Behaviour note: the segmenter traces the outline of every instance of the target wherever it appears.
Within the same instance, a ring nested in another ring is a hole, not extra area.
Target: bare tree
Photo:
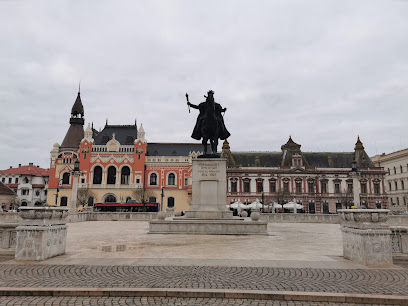
[[[89,188],[87,187],[83,187],[85,188],[79,188],[77,194],[77,206],[82,205],[82,206],[86,206],[88,203],[89,196],[90,197],[95,197],[95,195],[93,191]]]
[[[343,208],[351,208],[352,204],[353,206],[354,196],[351,190],[347,189],[343,189],[345,190],[339,192],[336,197],[339,204],[340,202]]]
[[[133,194],[136,201],[143,204],[148,203],[150,198],[153,197],[155,197],[155,193],[151,190],[143,187],[142,188],[138,188],[133,190]]]
[[[272,201],[273,201],[279,204],[283,204],[290,201],[294,198],[294,195],[291,193],[287,191],[280,190],[278,191],[272,195],[271,196]]]

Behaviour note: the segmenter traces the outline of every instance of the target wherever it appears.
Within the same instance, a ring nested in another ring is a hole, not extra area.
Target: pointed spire
[[[80,82],[79,80],[79,85],[78,94],[80,94]]]
[[[133,125],[137,126],[137,119],[135,117],[135,124]]]
[[[80,114],[82,118],[84,115],[84,110],[80,95],[80,92],[78,92],[78,94],[73,106],[71,112],[72,117],[78,117]]]
[[[108,118],[106,118],[106,122],[105,126],[109,125],[108,124]]]
[[[364,148],[363,144],[360,139],[358,134],[358,138],[357,141],[355,145],[355,150],[364,150]]]
[[[92,124],[91,129],[93,130],[94,129],[93,122],[92,120]]]

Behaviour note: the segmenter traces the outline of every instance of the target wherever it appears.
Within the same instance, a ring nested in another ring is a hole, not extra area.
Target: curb
[[[166,297],[189,298],[216,298],[239,299],[260,299],[265,300],[298,301],[329,302],[340,303],[373,304],[396,305],[407,305],[408,301],[408,296],[386,295],[358,294],[317,292],[268,291],[250,290],[222,289],[189,289],[167,288],[14,288],[0,287],[0,296],[53,296],[96,297],[131,297],[135,296],[150,297]]]

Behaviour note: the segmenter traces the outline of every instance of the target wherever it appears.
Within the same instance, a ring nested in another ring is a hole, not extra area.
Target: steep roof
[[[67,132],[61,145],[61,148],[73,148],[78,149],[80,145],[81,140],[84,138],[84,132],[82,124],[75,123],[71,123],[71,124]]]
[[[27,165],[16,168],[10,168],[6,170],[0,170],[0,174],[5,174],[24,175],[35,176],[40,177],[49,176],[49,169],[46,169],[42,168],[32,165]]]
[[[1,182],[0,183],[0,195],[16,195],[16,193],[11,189]]]
[[[200,143],[148,143],[147,150],[147,155],[150,156],[188,156],[190,152],[203,152],[203,145]]]
[[[310,166],[321,168],[350,168],[354,158],[354,152],[304,152],[303,155],[306,160]]]
[[[276,167],[280,166],[281,159],[282,153],[280,152],[231,152],[237,166],[246,167]]]
[[[104,129],[99,132],[93,129],[93,138],[96,145],[105,145],[108,141],[112,139],[112,135],[115,134],[115,139],[122,145],[133,145],[133,141],[137,139],[137,125],[105,125]]]

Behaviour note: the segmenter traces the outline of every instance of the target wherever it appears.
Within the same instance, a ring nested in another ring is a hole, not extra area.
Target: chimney
[[[29,166],[33,166],[33,163],[29,163]]]
[[[18,166],[20,169],[21,165],[21,164],[19,164]]]
[[[12,169],[12,166],[10,166],[10,169]]]

